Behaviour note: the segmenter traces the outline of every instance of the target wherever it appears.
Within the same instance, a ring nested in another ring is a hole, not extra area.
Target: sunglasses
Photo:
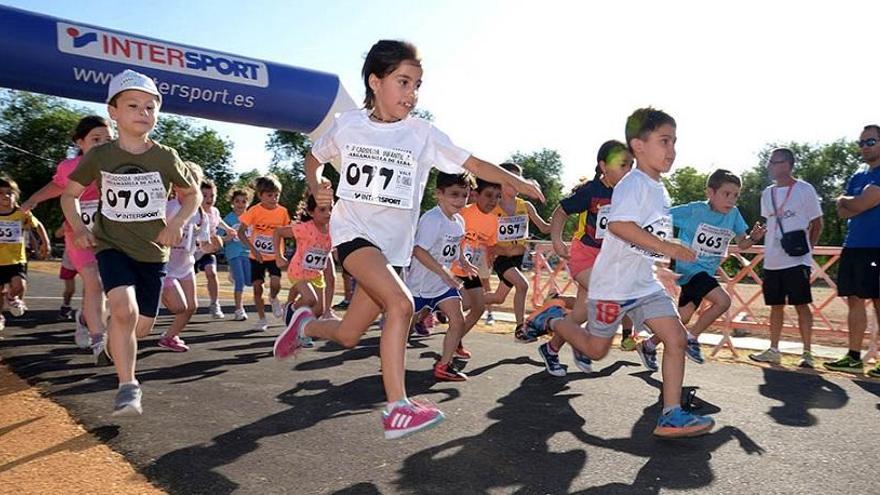
[[[858,144],[859,148],[871,147],[875,146],[878,142],[878,139],[874,138],[871,138],[867,139],[858,141]]]

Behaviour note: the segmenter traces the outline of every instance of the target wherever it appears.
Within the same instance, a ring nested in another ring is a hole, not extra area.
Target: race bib
[[[518,215],[516,216],[503,216],[498,218],[499,226],[497,240],[501,242],[514,241],[528,238],[528,215]]]
[[[302,267],[307,270],[322,271],[326,268],[329,252],[329,251],[317,247],[313,247],[308,249],[303,258],[302,263]]]
[[[441,255],[439,260],[444,266],[449,267],[451,263],[458,259],[460,250],[460,243],[463,236],[446,235],[444,239],[444,243],[441,251]]]
[[[666,215],[660,217],[653,222],[643,227],[644,230],[663,240],[669,240],[673,238],[672,221],[670,216]],[[641,247],[634,244],[630,244],[630,249],[635,252],[653,261],[668,261],[668,258],[661,254],[646,250]]]
[[[415,178],[416,164],[411,151],[390,149],[376,146],[351,144],[343,146],[339,185],[336,192],[337,196],[343,199],[382,206],[404,209],[411,209],[413,205],[414,187],[413,182]]]
[[[467,244],[464,247],[464,255],[467,260],[473,265],[478,267],[482,264],[483,251],[484,250],[480,247]]]
[[[167,193],[159,172],[154,172],[130,174],[117,174],[102,172],[102,192],[101,213],[107,219],[118,222],[141,222],[165,219]]]
[[[22,243],[22,225],[20,221],[16,220],[0,220],[0,244],[18,244]]]
[[[699,255],[718,257],[722,257],[726,256],[730,240],[734,237],[734,233],[730,230],[717,227],[703,223],[698,226],[691,245],[691,248]]]
[[[262,254],[274,255],[275,251],[274,249],[274,245],[272,236],[262,235],[257,235],[254,240],[253,244],[256,250]]]
[[[99,200],[88,200],[86,201],[80,201],[81,219],[84,225],[90,230],[92,230],[94,226],[99,205]]]
[[[193,246],[193,235],[194,225],[190,223],[187,223],[182,230],[182,236],[180,242],[172,249],[184,250],[188,252],[192,250]]]
[[[607,205],[604,205],[600,207],[597,213],[596,230],[595,239],[604,239],[607,230],[608,222],[608,218],[611,208],[611,204]]]

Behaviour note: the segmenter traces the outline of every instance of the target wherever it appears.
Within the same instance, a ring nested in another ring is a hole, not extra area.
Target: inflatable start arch
[[[356,107],[336,75],[248,58],[231,54],[178,44],[33,13],[0,5],[0,87],[29,91],[88,101],[104,103],[110,78],[128,67],[154,78],[163,97],[163,112],[300,132],[316,136],[331,124],[334,113]]]

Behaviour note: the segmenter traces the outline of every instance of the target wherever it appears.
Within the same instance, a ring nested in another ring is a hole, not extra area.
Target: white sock
[[[136,380],[129,382],[120,382],[119,387],[120,388],[121,388],[126,385],[130,385],[139,386],[139,384],[138,380],[134,379]]]
[[[400,400],[395,402],[390,402],[386,405],[385,410],[386,413],[390,413],[392,409],[396,406],[409,404],[409,400],[406,398],[404,398]]]
[[[772,347],[771,345],[770,350],[771,350],[775,352],[779,353],[779,351],[778,347]]]

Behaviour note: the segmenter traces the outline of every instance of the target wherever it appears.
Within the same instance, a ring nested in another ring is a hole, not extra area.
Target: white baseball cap
[[[128,90],[138,90],[156,96],[161,103],[162,97],[153,79],[143,74],[137,72],[130,69],[127,69],[122,72],[114,76],[110,81],[107,100],[107,104],[117,95],[122,92]]]

